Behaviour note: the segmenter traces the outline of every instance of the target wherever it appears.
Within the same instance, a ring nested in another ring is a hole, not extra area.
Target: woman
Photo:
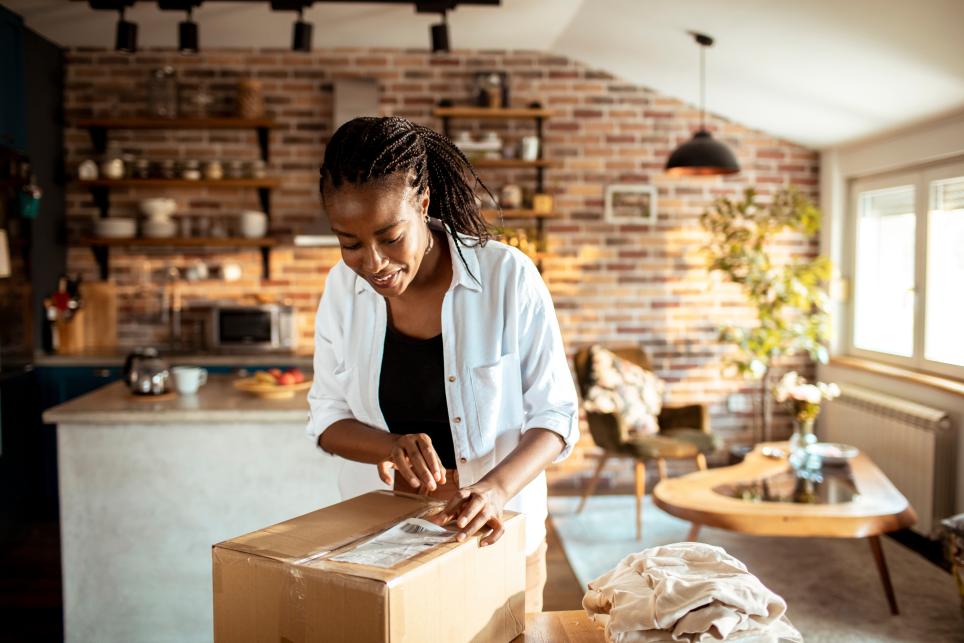
[[[313,385],[309,392],[310,416],[307,432],[322,450],[349,460],[376,465],[379,477],[394,488],[449,499],[437,523],[455,522],[459,541],[487,529],[480,546],[496,542],[502,535],[501,515],[504,508],[526,514],[527,611],[541,611],[545,572],[546,466],[567,456],[578,437],[577,399],[549,293],[530,259],[515,249],[490,240],[472,186],[481,183],[464,155],[444,136],[400,118],[358,118],[338,128],[327,146],[319,186],[332,229],[340,241],[342,260],[330,271],[317,314]]]

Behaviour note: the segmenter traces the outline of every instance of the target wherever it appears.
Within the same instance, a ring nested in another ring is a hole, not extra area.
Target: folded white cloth
[[[615,568],[589,583],[589,590],[583,598],[583,606],[595,622],[605,625],[607,640],[617,643],[655,643],[665,641],[681,641],[698,642],[720,640],[753,642],[802,642],[802,637],[785,617],[786,603],[751,574],[742,562],[729,555],[722,548],[700,543],[677,543],[648,549],[626,556]]]

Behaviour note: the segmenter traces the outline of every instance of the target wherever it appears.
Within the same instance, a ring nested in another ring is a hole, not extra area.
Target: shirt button
[[[456,417],[453,419],[454,423],[458,424],[461,423],[461,419],[460,417]]]
[[[456,378],[453,374],[448,377],[448,381],[451,382],[455,382]]]
[[[463,458],[460,458],[460,463],[464,463],[463,464],[467,462],[467,459],[465,457],[461,457]]]

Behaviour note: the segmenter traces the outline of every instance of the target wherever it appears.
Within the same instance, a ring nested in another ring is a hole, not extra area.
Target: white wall
[[[951,114],[884,135],[821,151],[821,205],[825,219],[821,237],[821,252],[832,259],[841,277],[851,283],[852,275],[848,274],[847,221],[848,186],[852,179],[899,170],[952,158],[964,158],[964,109]],[[964,512],[964,439],[964,397],[929,386],[910,383],[883,375],[831,364],[819,367],[818,375],[821,380],[853,384],[944,410],[949,412],[957,437],[956,513]],[[835,355],[843,352],[847,301],[835,301],[833,309],[833,335],[830,351]],[[960,339],[964,342],[964,327]]]

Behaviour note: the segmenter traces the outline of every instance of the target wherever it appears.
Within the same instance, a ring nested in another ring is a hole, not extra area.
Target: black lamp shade
[[[179,22],[179,31],[178,46],[179,50],[182,54],[195,53],[199,52],[199,33],[197,23],[189,20]]]
[[[293,31],[292,46],[292,51],[309,52],[312,50],[312,42],[313,24],[299,20],[294,23]]]
[[[449,52],[449,37],[447,24],[443,23],[439,23],[431,26],[431,35],[432,53]]]
[[[115,43],[115,50],[127,53],[135,53],[137,49],[137,32],[138,28],[136,23],[120,19],[117,24]]]
[[[670,156],[665,167],[668,174],[675,175],[721,175],[738,173],[740,169],[736,159],[731,150],[722,143],[713,139],[709,132],[701,130],[696,132],[691,140],[679,146]]]

